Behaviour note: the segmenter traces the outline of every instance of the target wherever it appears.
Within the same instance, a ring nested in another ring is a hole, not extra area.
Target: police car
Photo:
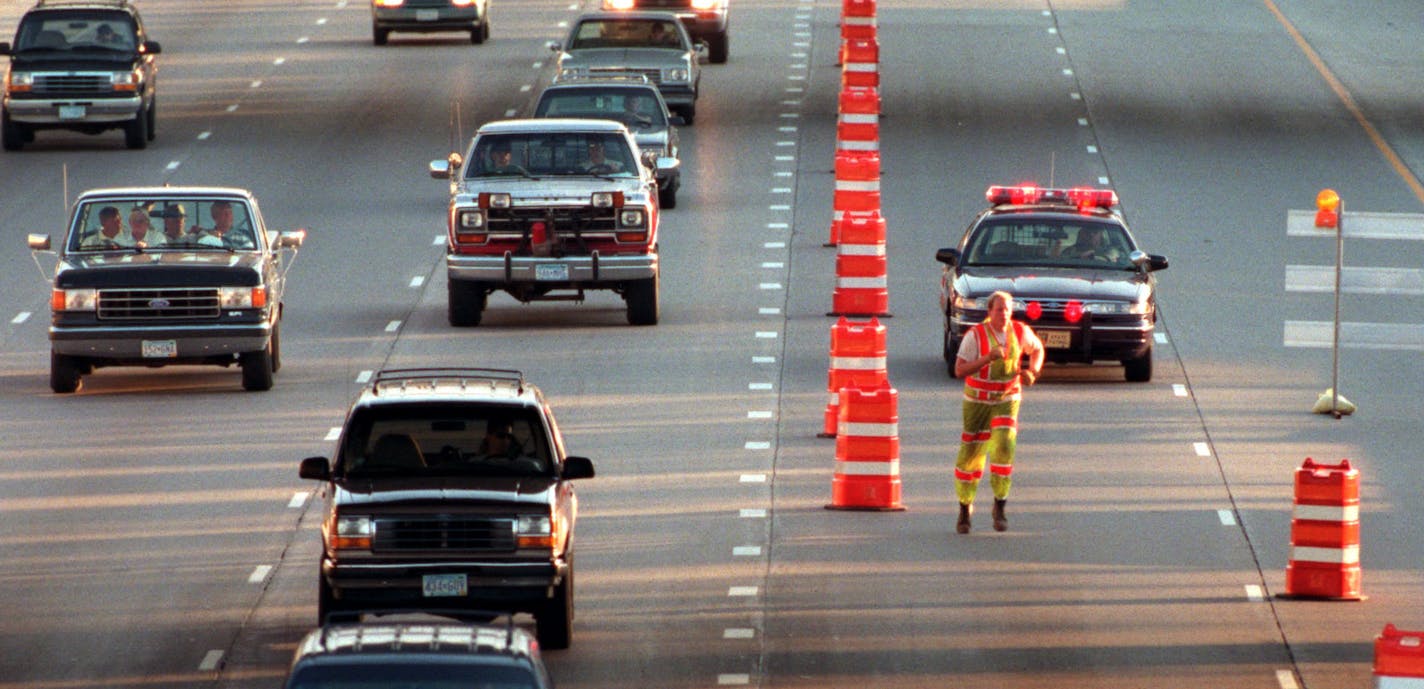
[[[1015,318],[1030,325],[1044,343],[1047,361],[1054,363],[1116,361],[1122,364],[1126,381],[1150,381],[1156,312],[1154,272],[1168,268],[1168,258],[1142,251],[1117,210],[1118,196],[1110,189],[1082,188],[1052,188],[1024,186],[990,186],[985,194],[990,207],[976,215],[956,246],[938,249],[936,259],[943,264],[940,304],[944,316],[943,355],[952,378],[959,345],[966,331],[987,317],[989,295],[1001,289],[1015,296]]]

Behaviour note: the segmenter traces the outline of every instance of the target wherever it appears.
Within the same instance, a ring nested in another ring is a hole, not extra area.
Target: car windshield
[[[448,662],[432,656],[392,658],[390,654],[381,654],[364,662],[332,662],[314,663],[297,668],[287,683],[288,689],[537,689],[541,686],[534,674],[524,667],[476,662]]]
[[[32,16],[24,21],[17,32],[15,47],[16,52],[90,49],[132,52],[136,46],[134,26],[124,13],[101,13],[48,12],[40,16]]]
[[[607,89],[573,88],[546,92],[536,108],[535,117],[563,117],[585,119],[611,119],[620,122],[633,129],[661,129],[667,126],[666,115],[648,89],[634,88],[611,88]]]
[[[569,50],[607,48],[660,48],[686,50],[687,47],[675,21],[654,19],[590,19],[579,24],[570,44]]]
[[[474,405],[402,405],[392,409],[369,408],[358,411],[353,418],[344,441],[336,472],[350,478],[445,476],[546,476],[551,472],[550,452],[538,416],[532,412]]]
[[[598,132],[552,133],[484,135],[479,138],[465,166],[465,178],[510,176],[531,177],[560,176],[583,176],[632,177],[638,174],[637,163],[624,135]]]
[[[1134,266],[1128,258],[1133,248],[1125,229],[1115,223],[1088,221],[1026,219],[1018,220],[992,221],[980,226],[970,238],[964,250],[965,264],[971,266],[1015,266],[1130,269]]]
[[[251,251],[257,248],[251,210],[243,199],[188,197],[100,199],[84,202],[77,209],[67,244],[68,252],[105,251]]]

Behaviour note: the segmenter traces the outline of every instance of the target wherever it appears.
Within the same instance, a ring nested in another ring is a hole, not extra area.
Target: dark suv
[[[320,566],[318,615],[323,622],[332,614],[398,609],[422,611],[459,609],[533,614],[540,645],[552,649],[567,648],[571,638],[574,586],[573,537],[578,505],[572,480],[594,476],[593,464],[587,458],[567,455],[553,414],[541,393],[517,371],[489,369],[393,369],[379,373],[350,409],[333,458],[313,457],[301,462],[300,477],[325,482],[324,552]]]
[[[158,42],[149,40],[137,9],[126,0],[41,0],[21,18],[13,44],[0,41],[0,55],[10,55],[9,73],[4,86],[2,136],[4,150],[13,151],[34,140],[37,129],[65,129],[94,135],[116,127],[124,130],[127,148],[141,149],[154,139],[156,119],[156,55],[162,51]]]
[[[539,647],[527,632],[511,625],[506,627],[445,623],[402,622],[358,625],[342,624],[324,626],[308,633],[296,649],[284,689],[329,689],[403,687],[450,688],[487,687],[503,689],[551,689],[553,683],[541,658]]]

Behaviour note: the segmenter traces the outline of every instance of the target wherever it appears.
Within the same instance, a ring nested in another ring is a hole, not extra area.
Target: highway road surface
[[[125,150],[121,134],[44,133],[0,162],[0,689],[278,687],[297,640],[315,624],[319,510],[296,464],[332,452],[331,434],[369,372],[399,365],[521,368],[552,400],[571,452],[593,458],[599,477],[582,483],[574,644],[545,657],[561,689],[752,687],[798,689],[1216,687],[1342,689],[1371,685],[1372,638],[1388,623],[1424,630],[1420,395],[1424,382],[1420,342],[1340,350],[1340,389],[1360,410],[1339,420],[1309,410],[1331,381],[1331,350],[1287,345],[1285,322],[1331,320],[1330,293],[1286,291],[1286,266],[1334,264],[1331,240],[1286,235],[1287,211],[1309,208],[1321,187],[1337,189],[1351,211],[1420,213],[1424,150],[1420,3],[1388,0],[1361,6],[1317,0],[1006,0],[880,1],[882,207],[889,228],[888,375],[898,391],[903,512],[828,511],[835,446],[822,430],[835,250],[827,247],[833,188],[840,4],[831,0],[733,0],[730,62],[705,69],[696,125],[684,128],[683,190],[662,224],[662,323],[631,328],[616,295],[525,305],[498,294],[477,329],[447,326],[442,241],[446,187],[424,171],[488,120],[525,115],[552,72],[547,42],[594,2],[495,0],[491,41],[478,47],[459,34],[395,34],[386,48],[371,45],[368,5],[354,0],[142,0],[150,36],[162,43],[157,139],[144,151]],[[955,535],[952,484],[961,384],[945,376],[934,250],[954,243],[994,183],[1110,185],[1141,244],[1172,261],[1160,278],[1156,371],[1150,383],[1125,383],[1119,366],[1050,366],[1024,402],[1008,532],[988,529],[986,485],[973,533]],[[47,285],[24,243],[28,233],[62,234],[66,199],[90,187],[161,183],[235,185],[255,191],[270,227],[309,231],[288,283],[282,368],[271,392],[243,393],[236,369],[101,369],[73,396],[48,390]],[[1294,475],[1307,456],[1331,464],[1347,458],[1360,470],[1363,602],[1283,600]],[[1424,298],[1388,292],[1344,296],[1343,320],[1379,324],[1424,324]],[[1418,269],[1420,242],[1359,240],[1346,246],[1347,265]],[[0,35],[10,36],[28,1],[0,0]]]

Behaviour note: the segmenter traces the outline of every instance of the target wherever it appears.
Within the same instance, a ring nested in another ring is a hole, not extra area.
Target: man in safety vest
[[[1008,292],[996,291],[988,299],[988,319],[966,332],[957,354],[954,373],[965,380],[964,400],[962,404],[963,432],[955,470],[955,488],[960,508],[956,529],[961,535],[970,532],[972,505],[983,471],[986,455],[989,459],[990,483],[994,495],[993,526],[999,532],[1007,529],[1005,506],[1010,486],[1016,444],[1017,420],[1022,388],[1035,382],[1044,361],[1044,346],[1030,327],[1012,319],[1013,299]],[[1021,362],[1026,354],[1030,360],[1026,368]]]

